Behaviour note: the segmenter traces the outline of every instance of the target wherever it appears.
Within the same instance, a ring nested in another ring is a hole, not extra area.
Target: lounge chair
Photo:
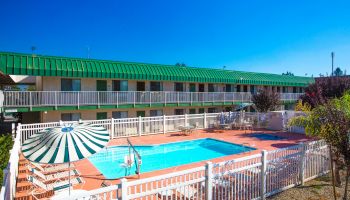
[[[80,175],[78,171],[76,169],[72,169],[69,175],[69,173],[69,171],[58,172],[56,173],[48,174],[44,174],[39,170],[35,168],[32,168],[29,164],[27,167],[29,171],[38,177],[39,177],[45,181],[49,181],[59,179],[64,179],[69,177],[70,174],[72,176],[78,176]]]
[[[41,171],[41,172],[46,173],[51,173],[59,171],[64,171],[68,169],[69,167],[69,164],[63,163],[65,164],[50,165],[43,167],[39,164],[37,163],[31,162],[31,166],[32,165]],[[70,166],[72,168],[74,168],[74,166],[72,163]]]
[[[36,189],[40,189],[44,191],[45,192],[49,191],[53,191],[56,193],[60,192],[67,189],[72,186],[75,185],[79,184],[84,183],[83,179],[80,177],[76,177],[69,180],[60,181],[48,184],[46,184],[41,181],[35,177],[33,176],[29,176],[28,174],[27,179],[27,180],[33,184],[34,188],[32,191],[32,195],[34,196],[35,195],[35,191]],[[41,193],[36,193],[39,194]],[[70,181],[70,185],[69,183]]]

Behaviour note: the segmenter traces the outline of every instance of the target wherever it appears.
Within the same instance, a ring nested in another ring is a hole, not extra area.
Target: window
[[[150,91],[162,91],[163,90],[163,86],[161,82],[150,82]]]
[[[145,91],[145,82],[137,82],[137,91]]]
[[[237,85],[236,88],[236,92],[241,92],[241,85]]]
[[[228,112],[232,111],[232,107],[225,107],[225,112]]]
[[[196,114],[196,109],[189,109],[189,114]]]
[[[228,92],[232,92],[232,85],[228,84],[226,84],[225,91]]]
[[[128,91],[128,81],[126,80],[114,80],[113,79],[112,84],[113,91]]]
[[[208,92],[215,92],[215,89],[214,84],[208,84]]]
[[[150,116],[153,117],[158,116],[162,116],[163,115],[163,111],[161,110],[150,110]]]
[[[184,109],[175,109],[175,115],[184,115]]]
[[[79,121],[81,118],[81,114],[79,113],[62,113],[61,116],[61,120],[64,121]]]
[[[145,117],[145,111],[137,111],[136,113],[137,117],[141,117],[139,116],[144,117]]]
[[[199,84],[198,89],[199,92],[205,92],[205,85],[203,84]]]
[[[280,91],[280,87],[277,87],[277,93],[278,93],[282,92]]]
[[[217,109],[215,108],[208,108],[208,113],[216,113],[217,111]]]
[[[205,112],[205,108],[199,108],[198,113],[201,114]]]
[[[116,119],[128,118],[128,112],[126,111],[114,111],[116,112],[112,112],[112,117]]]
[[[81,91],[81,80],[79,79],[61,79],[61,91]]]
[[[248,87],[249,86],[245,85],[243,87],[243,92],[248,92]]]
[[[184,84],[182,83],[174,83],[174,91],[181,92],[185,91],[184,90]]]
[[[97,112],[96,117],[97,120],[100,120],[107,119],[107,112]]]
[[[253,95],[254,94],[256,93],[255,86],[254,85],[250,85],[250,91]]]
[[[287,93],[287,88],[283,86],[282,91],[283,93]]]
[[[301,86],[299,89],[299,93],[303,93],[303,88]]]
[[[293,93],[296,93],[297,92],[297,88],[295,87],[293,87]]]
[[[190,85],[190,92],[196,92],[196,84],[192,83]]]

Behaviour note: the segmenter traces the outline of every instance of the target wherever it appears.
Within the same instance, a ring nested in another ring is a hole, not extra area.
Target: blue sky
[[[100,1],[64,1],[32,1],[0,0],[0,51],[31,52],[31,46],[37,46],[37,54],[77,57],[87,57],[87,46],[89,46],[91,58],[167,64],[174,64],[178,62],[183,62],[190,66],[220,68],[224,65],[228,69],[276,73],[291,71],[297,75],[314,75],[330,73],[330,52],[334,51],[336,55],[335,65],[347,70],[350,75],[350,1],[298,0],[271,0],[227,1],[185,0],[167,1],[163,0],[127,1],[110,0]]]

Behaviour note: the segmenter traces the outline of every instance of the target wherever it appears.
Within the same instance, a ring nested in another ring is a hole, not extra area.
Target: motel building
[[[124,118],[190,114],[211,113],[244,109],[251,112],[255,111],[251,103],[251,95],[262,89],[269,89],[280,93],[281,102],[280,109],[291,109],[308,84],[314,82],[314,78],[228,70],[207,68],[182,67],[169,65],[114,61],[38,55],[16,53],[0,52],[0,72],[3,77],[11,77],[16,84],[21,84],[23,80],[30,80],[35,89],[28,91],[23,90],[13,91],[3,88],[0,92],[0,109],[4,114],[20,112],[23,116],[23,123],[54,122],[61,120],[65,121],[106,119],[113,118]]]

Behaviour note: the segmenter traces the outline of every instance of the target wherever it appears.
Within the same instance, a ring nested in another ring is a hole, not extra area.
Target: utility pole
[[[335,53],[333,52],[331,52],[332,63],[332,67],[331,76],[335,75],[334,74],[334,61]]]

